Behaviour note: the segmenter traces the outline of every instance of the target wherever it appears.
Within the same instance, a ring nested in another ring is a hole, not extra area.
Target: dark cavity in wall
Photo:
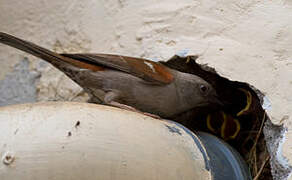
[[[244,159],[249,167],[251,174],[254,179],[264,180],[277,179],[282,180],[286,179],[291,171],[291,167],[280,163],[275,154],[279,149],[279,143],[284,131],[283,127],[272,124],[268,116],[263,108],[264,95],[258,90],[247,83],[232,81],[217,74],[215,69],[196,63],[197,56],[193,56],[183,57],[175,56],[166,62],[160,62],[174,69],[184,72],[194,74],[202,78],[211,84],[215,89],[220,99],[224,104],[221,108],[207,107],[193,110],[176,116],[172,120],[179,122],[194,132],[198,131],[202,131],[211,133],[222,139],[236,149]]]

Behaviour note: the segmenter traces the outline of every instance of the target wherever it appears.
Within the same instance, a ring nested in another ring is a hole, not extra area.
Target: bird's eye
[[[206,92],[207,94],[208,88],[206,85],[201,84],[200,87],[199,87],[201,92],[205,94]]]

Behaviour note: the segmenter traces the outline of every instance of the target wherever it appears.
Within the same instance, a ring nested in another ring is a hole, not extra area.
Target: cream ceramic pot
[[[7,180],[57,179],[64,180],[93,180],[100,179],[104,180],[157,179],[186,179],[211,179],[211,173],[207,164],[208,158],[204,148],[197,137],[176,124],[169,121],[158,120],[136,113],[105,106],[82,103],[38,103],[36,104],[14,105],[0,108],[0,153],[1,157],[0,170],[0,180]]]
[[[226,144],[214,136],[204,133],[198,133],[198,136],[179,124],[171,121],[154,119],[141,114],[106,106],[83,103],[71,103],[54,102],[49,103],[43,103],[15,105],[0,108],[0,180],[43,180],[47,179],[58,180],[94,180],[98,179],[105,180],[158,180],[162,179],[173,180],[207,180],[212,179],[216,180],[235,179],[242,180],[251,178],[244,163],[236,152]]]

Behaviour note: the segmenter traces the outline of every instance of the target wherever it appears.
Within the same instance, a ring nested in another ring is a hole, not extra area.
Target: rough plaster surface
[[[292,162],[292,99],[290,94],[292,87],[292,0],[270,1],[246,0],[242,1],[234,0],[229,1],[213,0],[163,0],[159,1],[155,0],[144,1],[124,0],[76,1],[78,0],[50,1],[25,0],[25,2],[14,0],[0,0],[0,30],[11,33],[60,52],[92,52],[115,53],[126,55],[149,58],[155,60],[165,60],[181,50],[189,49],[189,54],[200,54],[199,62],[206,63],[216,68],[221,74],[234,80],[244,81],[253,85],[265,93],[271,102],[271,108],[268,112],[272,122],[279,124],[283,123],[287,130],[283,147],[284,156]],[[46,65],[41,71],[42,76],[38,85],[38,92],[37,96],[39,100],[54,100],[79,98],[80,89],[61,74],[55,74],[56,70]],[[2,69],[0,76],[0,80],[9,72],[23,53],[0,45],[0,62]],[[31,69],[39,69],[39,60],[32,58]],[[55,89],[69,88],[55,94]],[[78,100],[82,101],[86,99],[84,93]]]
[[[36,82],[39,77],[39,73],[33,71],[29,71],[29,62],[27,59],[23,59],[25,60],[22,60],[14,67],[13,71],[7,74],[4,79],[0,81],[0,106],[3,106],[13,104],[23,103],[36,102],[37,99],[36,94]]]
[[[63,73],[54,68],[49,64],[45,62],[41,62],[45,65],[39,65],[37,69],[42,75],[39,79],[38,83],[36,87],[38,91],[37,94],[37,100],[40,101],[79,101],[84,102],[88,100],[89,98],[87,94],[82,90],[82,88],[75,83],[70,79]]]
[[[283,148],[283,144],[286,139],[285,138],[286,131],[287,129],[282,126],[277,126],[273,124],[272,124],[270,120],[267,120],[266,124],[265,122],[264,132],[267,143],[268,150],[271,156],[270,161],[272,172],[275,178],[273,179],[287,179],[291,173],[291,165],[289,165],[285,156],[284,157],[282,152]]]

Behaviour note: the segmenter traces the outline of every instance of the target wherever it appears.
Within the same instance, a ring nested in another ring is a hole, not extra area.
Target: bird
[[[217,134],[224,140],[227,141],[233,139],[235,139],[239,133],[241,128],[240,123],[238,119],[223,111],[216,111],[218,112],[213,112],[207,115],[206,121],[207,127],[212,133]]]
[[[239,134],[243,124],[247,125],[246,121],[251,121],[251,119],[255,119],[256,118],[251,118],[251,116],[254,112],[252,111],[256,110],[252,107],[255,106],[254,100],[255,101],[254,97],[251,93],[250,90],[248,90],[242,87],[241,87],[237,89],[237,90],[242,92],[245,96],[245,102],[243,99],[242,104],[243,104],[240,108],[240,110],[236,113],[231,113],[227,111],[219,110],[216,112],[212,112],[207,115],[206,119],[207,127],[212,133],[217,134],[224,140],[226,141],[236,139]],[[253,127],[249,125],[249,129]]]
[[[200,134],[200,132],[207,132],[212,134],[223,140],[237,150],[248,164],[252,173],[253,177],[258,176],[258,169],[262,169],[261,178],[266,179],[271,176],[271,168],[268,163],[266,163],[269,158],[266,142],[266,138],[263,132],[264,126],[269,120],[269,118],[262,106],[264,94],[253,86],[245,82],[233,81],[221,76],[217,73],[215,69],[206,65],[197,63],[196,60],[200,57],[196,55],[183,57],[176,55],[166,61],[161,63],[169,67],[179,71],[196,75],[205,79],[216,91],[222,104],[220,108],[213,110],[208,107],[203,107],[197,108],[192,111],[188,111],[174,117],[174,121],[178,120],[186,127],[191,130],[196,134]]]
[[[173,118],[176,121],[180,121],[185,126],[192,130],[197,131],[199,130],[209,132],[221,138],[226,141],[232,141],[236,142],[240,139],[244,139],[248,137],[247,133],[253,135],[255,130],[260,128],[263,112],[260,100],[252,87],[246,83],[235,81],[231,81],[226,78],[222,77],[216,73],[216,70],[206,65],[201,65],[195,62],[200,57],[196,55],[183,57],[176,55],[166,61],[161,63],[171,68],[179,71],[196,75],[203,78],[212,85],[219,97],[222,104],[221,108],[214,109],[202,107],[180,114]],[[245,143],[237,144],[238,147]]]
[[[170,119],[178,114],[181,114],[200,107],[215,106],[219,106],[222,104],[215,90],[212,85],[199,76],[192,74],[179,71],[161,63],[152,61],[147,59],[139,58],[110,54],[86,53],[59,54],[39,46],[33,43],[16,37],[0,31],[0,43],[19,49],[44,60],[48,62],[61,71],[78,84],[91,96],[91,102],[104,104],[129,110],[156,116],[163,118]]]

